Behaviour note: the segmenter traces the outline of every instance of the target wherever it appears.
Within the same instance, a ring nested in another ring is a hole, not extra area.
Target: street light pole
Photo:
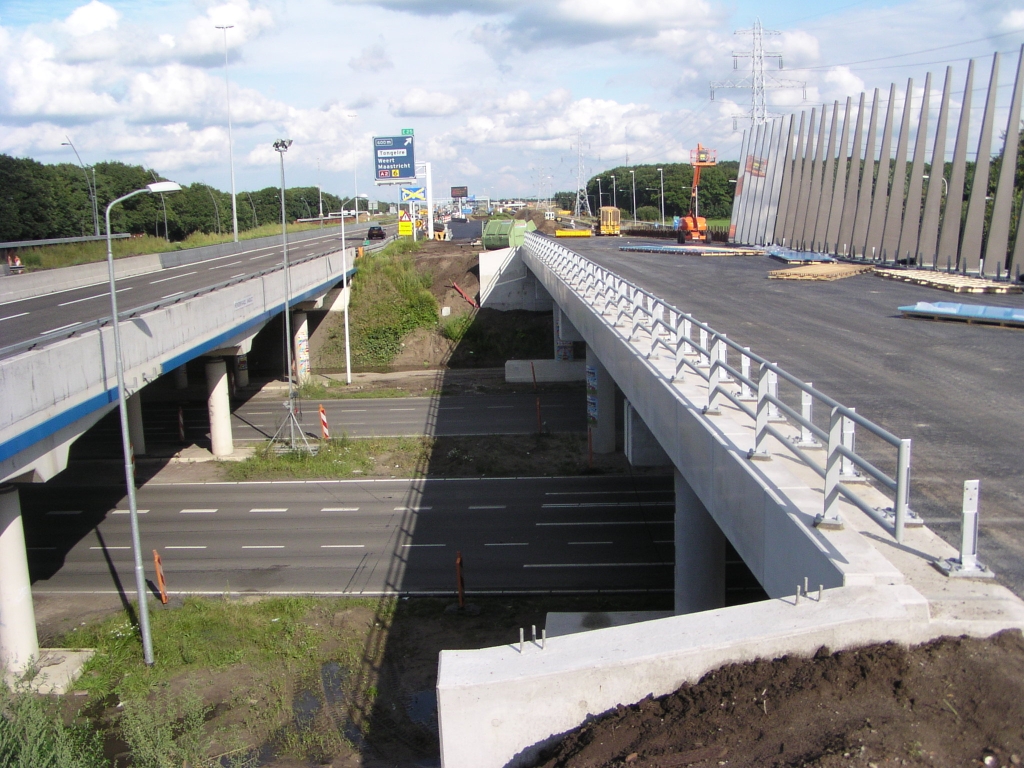
[[[661,211],[661,224],[664,228],[665,224],[664,195],[664,186],[663,169],[658,167],[658,171],[660,176],[660,189]]]
[[[87,188],[92,206],[93,219],[94,223],[94,233],[96,237],[100,237],[97,197],[96,199],[95,175],[95,171],[93,167],[92,171],[93,177],[91,184],[89,174],[79,154],[68,136],[66,136],[67,141],[61,144],[71,147],[80,163],[87,182]]]
[[[290,295],[291,291],[287,239],[285,196],[285,175],[283,158],[285,153],[292,144],[292,139],[279,139],[272,145],[279,154],[280,162],[281,188],[280,192],[283,254],[283,265],[285,280],[284,317],[286,344],[286,359],[285,363],[288,387],[288,399],[290,439],[289,444],[290,450],[295,450],[294,406],[295,396],[292,373],[292,349],[290,311]]]
[[[616,176],[612,173],[611,177],[613,188],[613,207],[617,207],[617,201],[616,180]]]
[[[343,310],[344,320],[345,353],[346,371],[346,385],[352,384],[351,371],[350,341],[349,328],[349,310],[348,306],[350,298],[349,284],[347,280],[348,265],[347,260],[347,246],[345,233],[344,212],[344,200],[342,200],[340,207],[342,254],[343,252],[343,290],[345,293],[345,298]]]
[[[632,185],[632,195],[633,211],[632,209],[634,224],[638,223],[637,222],[636,207],[636,196],[635,175],[635,171],[631,169]]]
[[[232,207],[233,241],[239,243],[238,232],[235,178],[233,162],[233,147],[232,128],[230,108],[230,88],[228,76],[228,53],[226,37],[227,30],[233,28],[233,25],[215,27],[222,30],[224,43],[224,61],[227,113],[229,155]]]
[[[152,666],[154,662],[152,640],[150,630],[144,566],[142,562],[135,483],[133,452],[129,435],[128,417],[125,390],[122,350],[120,333],[110,223],[110,213],[113,206],[139,194],[173,192],[182,189],[175,182],[156,182],[142,189],[136,190],[109,203],[105,214],[108,272],[111,308],[111,321],[114,340],[115,364],[126,484],[128,499],[136,585],[139,608],[139,625],[142,638],[145,665]]]
[[[603,205],[603,195],[602,190],[601,177],[598,175],[597,180],[599,189],[598,200],[598,209]]]

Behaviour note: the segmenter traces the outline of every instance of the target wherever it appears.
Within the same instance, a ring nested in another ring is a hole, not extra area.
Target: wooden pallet
[[[958,293],[989,294],[1018,294],[1024,292],[1021,286],[1007,282],[999,282],[982,278],[970,277],[954,273],[947,273],[928,270],[903,269],[887,269],[875,268],[874,273],[882,277]]]
[[[870,271],[874,268],[869,265],[859,265],[835,263],[815,263],[788,269],[774,270],[768,274],[770,279],[802,280],[807,281],[833,281]]]

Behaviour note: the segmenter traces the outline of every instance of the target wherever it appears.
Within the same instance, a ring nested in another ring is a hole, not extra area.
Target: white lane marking
[[[210,270],[214,270],[238,265],[244,263],[240,259],[239,261],[231,262],[230,263],[209,268]]]
[[[420,507],[395,507],[392,511],[411,511],[415,512],[427,510],[431,510],[434,508],[431,506],[422,506]]]
[[[589,502],[567,503],[557,503],[543,504],[541,508],[593,508],[616,507],[643,507],[641,508],[675,506],[675,501],[666,501],[664,502]]]
[[[251,508],[249,513],[278,513],[287,512],[289,508]]]
[[[1,318],[0,317],[0,322],[7,320],[13,319],[24,316],[30,314],[28,312],[24,312],[17,314]]]
[[[48,511],[46,514],[50,516],[71,516],[83,514],[81,510],[54,510],[52,511]]]
[[[105,546],[107,547],[99,546],[90,546],[90,550],[128,550],[132,548],[129,546]]]
[[[163,547],[163,549],[168,550],[205,550],[207,547],[204,545],[168,545]]]
[[[528,546],[528,542],[503,542],[501,543],[485,543],[485,546],[490,547],[513,546]]]
[[[411,548],[418,547],[431,548],[435,548],[446,547],[446,544],[441,543],[439,544],[402,544],[401,547],[404,548]]]
[[[674,521],[641,521],[622,521],[600,522],[539,522],[534,525],[541,527],[583,526],[601,526],[624,525],[651,525],[656,524],[673,525]]]
[[[355,548],[365,548],[365,545],[359,544],[352,544],[350,545],[321,545],[321,548],[329,548],[333,549],[336,548],[340,549]]]
[[[507,505],[472,505],[467,508],[470,510],[477,510],[500,509],[505,509]]]
[[[180,510],[180,514],[212,514],[217,512],[217,508],[188,508]]]
[[[227,279],[232,279],[246,275],[248,273],[242,272],[244,273],[239,273],[231,276]]]
[[[410,408],[391,408],[387,410],[394,412],[397,411],[413,411],[416,409]]]
[[[326,507],[319,510],[322,512],[355,512],[359,511],[359,507]]]
[[[109,297],[109,292],[108,292],[69,301],[56,305],[59,307],[63,307],[94,299],[99,298],[104,298]],[[122,292],[132,290],[132,287],[126,287],[117,290],[117,294]]]
[[[556,492],[545,492],[544,496],[560,496],[571,495],[575,496],[594,495],[617,495],[664,494],[672,493],[672,490],[657,490],[639,491],[629,490],[627,491],[578,491]]]
[[[151,285],[160,283],[196,274],[198,273],[198,270],[194,270],[194,271],[156,280],[150,281]]]
[[[614,543],[611,541],[570,541],[567,545],[611,545]]]
[[[244,415],[252,416],[256,416],[275,415],[278,413],[276,412],[248,412]]]
[[[130,514],[130,510],[126,509],[116,509],[112,511],[112,514],[119,515],[126,515]],[[137,514],[146,514],[150,511],[147,509],[136,509]]]
[[[80,324],[79,322],[75,322],[57,328],[45,331],[39,335],[44,336],[48,334],[54,333],[76,326]]]
[[[240,548],[245,549],[283,549],[285,545],[244,545]]]
[[[631,563],[561,563],[539,564],[524,564],[522,568],[590,568],[613,567],[657,567],[674,566],[674,562],[654,562],[648,563],[635,562]]]
[[[369,409],[340,409],[342,413],[366,412]]]
[[[185,292],[183,291],[178,291],[171,294],[166,295],[161,297],[161,299],[166,299],[171,298],[175,296],[181,295]]]

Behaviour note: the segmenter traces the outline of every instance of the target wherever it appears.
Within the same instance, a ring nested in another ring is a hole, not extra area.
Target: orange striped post
[[[154,549],[153,554],[158,587],[160,594],[161,603],[165,605],[168,603],[168,597],[166,591],[166,584],[164,574],[162,567],[162,561],[158,551]]]
[[[330,439],[329,427],[325,410],[322,404],[319,407],[319,412],[322,431],[322,438],[325,442]]]

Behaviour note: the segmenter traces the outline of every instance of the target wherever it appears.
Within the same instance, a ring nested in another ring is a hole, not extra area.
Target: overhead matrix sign
[[[414,150],[414,136],[410,135],[373,138],[375,166],[375,182],[380,183],[399,182],[416,177]]]

